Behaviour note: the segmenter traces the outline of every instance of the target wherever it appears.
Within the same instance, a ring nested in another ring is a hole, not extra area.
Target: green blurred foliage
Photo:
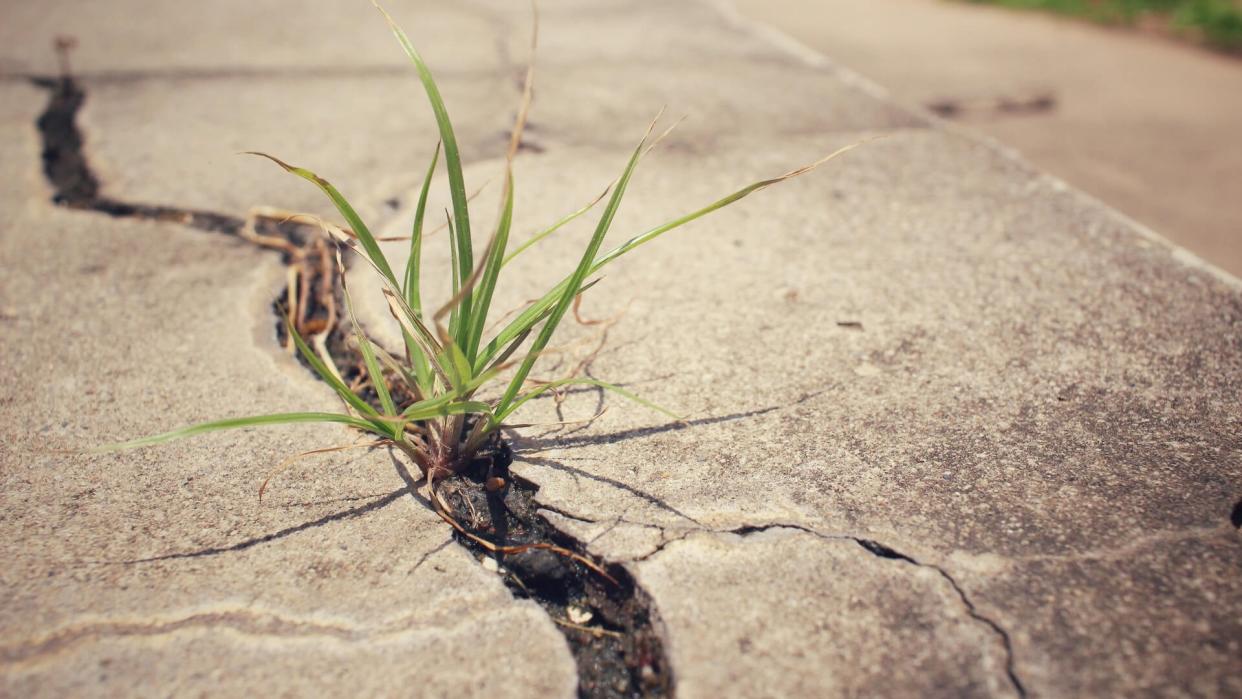
[[[1167,26],[1176,32],[1195,36],[1211,46],[1232,51],[1242,51],[1242,3],[1238,0],[967,0],[971,2],[994,4],[1017,8],[1047,10],[1080,17],[1101,23],[1128,25],[1150,18],[1167,22]]]

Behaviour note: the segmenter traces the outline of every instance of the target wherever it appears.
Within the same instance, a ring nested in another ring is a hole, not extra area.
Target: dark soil
[[[492,553],[476,542],[458,533],[457,541],[481,557],[493,557],[503,572],[505,581],[515,596],[532,599],[543,606],[565,636],[578,664],[580,698],[607,699],[672,696],[672,676],[656,626],[659,622],[650,600],[621,565],[600,564],[616,584],[571,558],[542,548],[511,554]],[[443,486],[454,517],[475,534],[498,545],[551,544],[588,556],[581,544],[555,529],[538,512],[535,485],[515,478],[508,472],[512,454],[507,444],[497,439],[467,474]],[[590,612],[590,618],[579,624],[599,631],[582,630],[570,627],[570,607]],[[496,492],[489,492],[483,484],[491,478],[502,478],[507,486]]]

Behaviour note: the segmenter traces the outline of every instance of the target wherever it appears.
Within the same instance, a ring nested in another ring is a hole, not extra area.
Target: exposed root
[[[438,488],[433,488],[431,492],[435,511],[441,518],[463,536],[478,544],[490,552],[501,554],[518,554],[533,550],[546,550],[567,558],[577,561],[614,585],[619,586],[619,582],[595,562],[577,553],[556,545],[547,543],[534,543],[514,545],[498,545],[467,530],[449,513],[449,509],[442,497]]]
[[[596,636],[610,636],[616,638],[624,638],[624,634],[596,627],[590,627],[577,624],[564,620],[553,617],[554,623],[563,627],[585,632],[589,633]]]

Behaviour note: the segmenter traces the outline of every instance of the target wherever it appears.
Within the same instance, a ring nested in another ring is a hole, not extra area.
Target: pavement
[[[641,165],[614,228],[616,240],[848,144],[882,135],[813,174],[773,187],[645,247],[613,266],[582,307],[587,316],[620,316],[590,371],[690,416],[685,427],[615,399],[592,425],[518,430],[516,472],[537,484],[547,519],[598,556],[627,566],[657,612],[679,697],[1237,695],[1242,692],[1242,410],[1242,283],[992,143],[905,106],[827,58],[796,49],[716,3],[543,2],[533,127],[517,163],[515,232],[530,232],[598,195],[659,107],[691,117]],[[6,7],[0,128],[6,218],[0,225],[0,561],[0,693],[14,696],[227,694],[574,697],[575,661],[551,618],[474,560],[401,478],[389,453],[359,450],[315,458],[280,476],[260,505],[257,484],[285,455],[353,439],[335,426],[220,433],[142,451],[96,456],[64,453],[193,421],[268,411],[336,410],[335,398],[278,347],[270,308],[284,278],[279,257],[228,236],[56,207],[41,171],[36,120],[48,96],[23,76],[54,71],[46,43],[53,33],[79,37],[73,64],[88,97],[79,121],[106,194],[127,200],[240,214],[257,205],[325,212],[314,188],[236,150],[262,149],[331,178],[381,231],[401,231],[435,136],[416,82],[382,23],[365,4],[305,9],[282,0],[155,6],[120,0],[107,6]],[[491,180],[476,209],[491,212],[526,43],[527,11],[498,1],[450,5],[403,1],[392,6],[437,71],[462,141],[470,187]],[[590,224],[562,231],[517,263],[498,291],[497,309],[529,299],[571,267]],[[566,418],[594,415],[602,397],[580,391],[560,406]],[[557,420],[552,401],[534,401],[522,421]],[[361,301],[375,288],[359,264],[351,281]],[[360,315],[382,337],[384,312],[372,302]],[[425,265],[448,256],[432,243]]]
[[[1242,275],[1242,145],[1237,136],[1237,125],[1242,122],[1242,60],[1149,33],[1103,27],[1050,14],[1009,10],[953,0],[884,0],[876,2],[781,0],[737,0],[737,9],[752,20],[763,22],[880,83],[903,103],[954,109],[951,119],[1019,151],[1038,167],[1071,183],[1235,275]]]

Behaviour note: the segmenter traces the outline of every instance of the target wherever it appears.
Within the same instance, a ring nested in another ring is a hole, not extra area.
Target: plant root
[[[580,563],[615,586],[620,586],[620,582],[595,562],[577,553],[556,545],[547,543],[536,543],[512,545],[499,545],[469,531],[450,514],[448,505],[444,501],[438,488],[433,487],[431,491],[433,508],[439,516],[457,532],[492,553],[505,554],[518,554],[533,550],[546,550]]]

